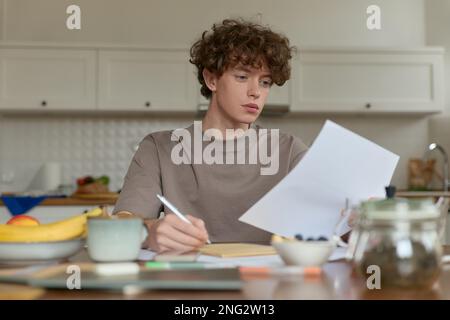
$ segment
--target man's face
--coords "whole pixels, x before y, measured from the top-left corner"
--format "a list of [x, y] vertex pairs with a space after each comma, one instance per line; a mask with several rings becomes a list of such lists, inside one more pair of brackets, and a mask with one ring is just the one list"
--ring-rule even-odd
[[232, 68], [228, 68], [216, 81], [216, 90], [213, 92], [216, 96], [218, 106], [232, 121], [249, 124], [255, 121], [261, 113], [266, 101], [270, 88], [272, 84], [271, 75], [267, 67], [264, 64], [260, 69], [239, 65]]

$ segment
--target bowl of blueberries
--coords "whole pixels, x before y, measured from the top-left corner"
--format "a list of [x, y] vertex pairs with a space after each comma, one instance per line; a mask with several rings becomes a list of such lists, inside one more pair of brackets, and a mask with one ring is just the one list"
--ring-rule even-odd
[[333, 239], [331, 240], [323, 236], [317, 237], [316, 238], [310, 237], [304, 239], [301, 234], [297, 234], [294, 238], [287, 238], [276, 235], [272, 236], [272, 239], [271, 243], [286, 265], [292, 266], [315, 267], [320, 266], [327, 262], [337, 244]]

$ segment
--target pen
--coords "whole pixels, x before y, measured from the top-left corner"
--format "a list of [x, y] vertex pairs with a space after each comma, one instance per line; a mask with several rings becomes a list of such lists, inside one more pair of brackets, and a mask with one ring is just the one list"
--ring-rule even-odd
[[[164, 204], [178, 217], [183, 221], [187, 223], [192, 225], [192, 222], [185, 217], [179, 210], [164, 197], [157, 194], [158, 199]], [[210, 240], [208, 238], [207, 243], [210, 244], [211, 244]]]

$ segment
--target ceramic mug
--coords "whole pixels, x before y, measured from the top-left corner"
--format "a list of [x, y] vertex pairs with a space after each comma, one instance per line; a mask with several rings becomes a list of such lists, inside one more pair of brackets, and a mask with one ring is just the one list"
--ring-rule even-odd
[[143, 220], [139, 218], [128, 218], [124, 219], [110, 218], [90, 218], [88, 221], [88, 235], [87, 239], [88, 253], [91, 259], [95, 261], [102, 262], [134, 261], [138, 258], [142, 243], [146, 236], [146, 229], [143, 224]]

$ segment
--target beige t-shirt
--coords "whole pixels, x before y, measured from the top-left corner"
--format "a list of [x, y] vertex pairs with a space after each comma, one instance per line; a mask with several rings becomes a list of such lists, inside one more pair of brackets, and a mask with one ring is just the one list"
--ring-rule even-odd
[[[268, 129], [252, 124], [250, 128], [256, 133], [257, 143], [250, 144], [250, 129], [243, 135], [234, 139], [234, 148], [229, 148], [224, 140], [201, 141], [196, 144], [194, 131], [202, 133], [192, 125], [185, 129], [192, 135], [190, 140], [173, 130], [154, 132], [144, 138], [132, 160], [124, 181], [123, 187], [113, 213], [128, 211], [146, 218], [158, 218], [161, 212], [170, 213], [169, 209], [162, 205], [155, 194], [161, 194], [171, 202], [183, 213], [203, 219], [212, 242], [243, 242], [266, 243], [270, 241], [271, 234], [238, 220], [251, 206], [287, 175], [290, 170], [296, 165], [307, 151], [307, 146], [297, 137], [279, 132], [278, 136]], [[199, 158], [205, 155], [222, 155], [222, 163], [218, 160], [212, 164], [205, 163], [206, 156], [198, 164]], [[268, 158], [257, 157], [258, 161], [251, 160], [251, 156], [260, 153], [272, 156], [269, 164]], [[195, 159], [194, 152], [200, 144], [203, 151], [210, 150]], [[278, 148], [278, 170], [274, 171], [277, 144]], [[175, 162], [172, 152], [179, 155], [185, 161], [180, 164], [179, 156]], [[264, 167], [272, 167], [269, 174], [261, 174]], [[237, 161], [238, 157], [245, 160], [238, 165]], [[272, 141], [279, 141], [272, 149]], [[223, 151], [216, 147], [221, 143]], [[215, 152], [210, 151], [216, 145]]]

